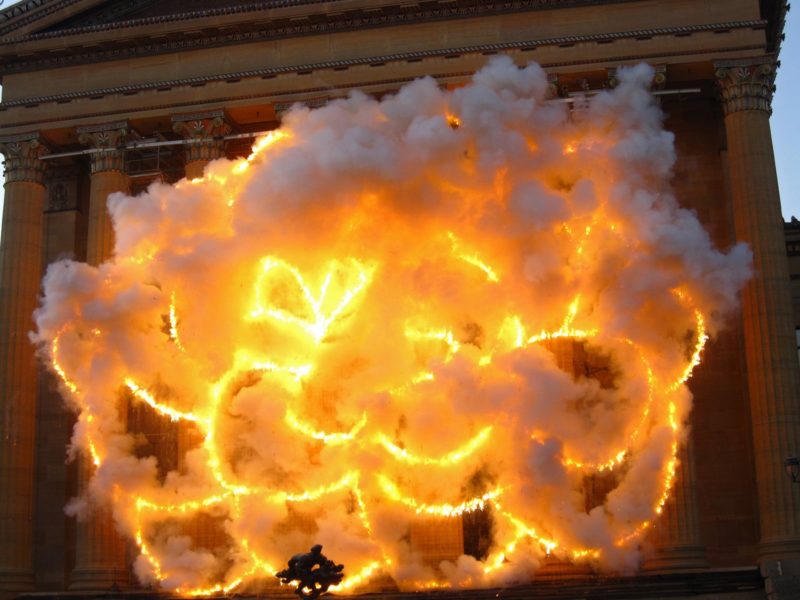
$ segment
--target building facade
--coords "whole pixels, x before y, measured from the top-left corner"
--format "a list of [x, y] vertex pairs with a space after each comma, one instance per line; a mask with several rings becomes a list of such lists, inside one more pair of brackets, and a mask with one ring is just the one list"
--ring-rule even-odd
[[[743, 294], [740, 315], [711, 345], [690, 386], [695, 396], [690, 441], [683, 451], [673, 498], [650, 538], [653, 546], [642, 572], [713, 572], [720, 569], [760, 569], [765, 588], [745, 597], [799, 598], [800, 590], [800, 486], [785, 475], [784, 457], [800, 453], [800, 377], [791, 289], [770, 133], [770, 106], [787, 3], [783, 0], [488, 0], [267, 0], [260, 2], [241, 0], [25, 0], [0, 12], [0, 71], [4, 93], [0, 109], [0, 147], [5, 157], [5, 203], [0, 251], [0, 591], [9, 596], [23, 591], [98, 590], [136, 586], [130, 572], [131, 551], [102, 510], [81, 523], [65, 516], [63, 507], [85, 482], [89, 461], [64, 462], [73, 420], [50, 379], [37, 365], [28, 337], [45, 265], [66, 256], [97, 265], [112, 254], [113, 232], [104, 202], [111, 192], [140, 190], [154, 180], [170, 182], [198, 176], [212, 159], [245, 155], [255, 134], [278, 127], [282, 113], [296, 101], [315, 106], [358, 89], [378, 97], [427, 74], [444, 86], [459, 86], [494, 54], [508, 54], [520, 65], [536, 60], [548, 71], [555, 93], [563, 97], [613, 87], [615, 68], [645, 61], [656, 67], [656, 88], [669, 130], [675, 133], [678, 159], [672, 184], [682, 205], [695, 211], [720, 250], [742, 240], [753, 248], [755, 275]], [[181, 445], [181, 431], [134, 414], [130, 418], [159, 445]]]

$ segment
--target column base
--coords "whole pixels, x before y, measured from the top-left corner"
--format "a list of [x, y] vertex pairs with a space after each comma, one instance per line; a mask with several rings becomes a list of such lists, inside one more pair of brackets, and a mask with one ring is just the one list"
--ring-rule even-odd
[[761, 541], [758, 548], [759, 561], [763, 563], [764, 561], [800, 559], [800, 540], [796, 537], [789, 537], [785, 538], [774, 538]]
[[125, 589], [129, 587], [129, 576], [127, 571], [119, 569], [118, 570], [100, 569], [84, 569], [80, 568], [73, 571], [69, 588], [70, 591], [106, 591], [114, 589]]
[[22, 570], [0, 570], [0, 597], [13, 597], [17, 593], [33, 591], [35, 588], [35, 579], [32, 571]]
[[777, 560], [762, 560], [760, 567], [761, 573], [764, 578], [766, 595], [769, 600], [795, 600], [800, 597], [800, 558], [786, 558]]
[[536, 572], [536, 580], [542, 580], [589, 579], [595, 574], [591, 566], [585, 563], [575, 563], [552, 556], [545, 556], [542, 560], [540, 567]]
[[652, 555], [647, 558], [642, 567], [642, 571], [646, 573], [701, 570], [709, 568], [704, 545], [679, 545], [678, 546], [656, 547]]

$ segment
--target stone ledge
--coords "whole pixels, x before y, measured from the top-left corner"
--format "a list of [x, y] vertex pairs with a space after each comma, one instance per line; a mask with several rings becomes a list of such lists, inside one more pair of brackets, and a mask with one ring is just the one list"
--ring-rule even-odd
[[[682, 600], [765, 600], [766, 596], [763, 579], [757, 567], [712, 570], [688, 573], [667, 573], [655, 575], [640, 575], [628, 577], [590, 576], [579, 578], [562, 578], [552, 576], [527, 585], [499, 588], [414, 592], [388, 591], [349, 596], [327, 595], [328, 598], [357, 598], [361, 600], [575, 600]], [[85, 592], [77, 593], [26, 593], [18, 596], [17, 600], [144, 600], [169, 600], [178, 596], [150, 591], [113, 592], [109, 591]], [[253, 594], [237, 594], [238, 598], [280, 599], [295, 598], [288, 589], [284, 592]]]

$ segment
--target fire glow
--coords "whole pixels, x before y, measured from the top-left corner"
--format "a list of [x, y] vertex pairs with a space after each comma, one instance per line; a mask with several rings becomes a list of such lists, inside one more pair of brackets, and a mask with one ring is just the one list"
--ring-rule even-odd
[[[530, 579], [541, 557], [550, 554], [609, 570], [635, 565], [644, 535], [665, 509], [675, 478], [691, 398], [685, 385], [749, 273], [748, 249], [715, 250], [693, 213], [679, 208], [667, 187], [675, 151], [647, 86], [652, 73], [645, 65], [618, 73], [620, 85], [570, 112], [563, 104], [546, 102], [547, 78], [537, 65], [520, 69], [500, 58], [456, 91], [442, 92], [432, 80], [419, 80], [380, 102], [358, 94], [316, 110], [295, 108], [281, 128], [258, 142], [247, 159], [211, 163], [203, 177], [171, 186], [156, 184], [136, 199], [116, 194], [108, 200], [117, 235], [114, 259], [96, 268], [72, 261], [56, 262], [47, 273], [35, 340], [78, 414], [72, 448], [90, 455], [96, 469], [86, 496], [69, 507], [78, 514], [110, 502], [117, 524], [140, 548], [135, 568], [140, 579], [192, 597], [230, 591], [271, 579], [289, 556], [317, 542], [348, 570], [341, 589], [357, 589], [383, 572], [403, 587], [482, 586]], [[410, 540], [409, 529], [427, 518], [452, 521], [477, 510], [491, 516], [491, 540], [483, 555], [432, 566]], [[128, 411], [139, 406], [178, 429], [176, 467], [164, 470], [146, 435], [129, 426]], [[589, 477], [608, 477], [612, 490], [589, 506], [583, 485]], [[199, 535], [198, 514], [216, 525]]]

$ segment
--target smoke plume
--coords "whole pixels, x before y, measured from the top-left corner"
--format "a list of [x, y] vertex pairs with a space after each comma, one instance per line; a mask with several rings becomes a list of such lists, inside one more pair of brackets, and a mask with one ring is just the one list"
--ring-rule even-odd
[[[119, 529], [139, 546], [136, 572], [143, 582], [197, 594], [271, 578], [289, 556], [319, 542], [330, 557], [348, 566], [344, 586], [357, 587], [383, 572], [407, 589], [432, 585], [482, 586], [530, 579], [546, 554], [604, 569], [629, 569], [670, 493], [691, 399], [686, 383], [708, 337], [722, 325], [750, 271], [750, 251], [741, 245], [720, 253], [691, 211], [680, 208], [668, 185], [675, 158], [673, 135], [662, 128], [663, 115], [648, 89], [653, 73], [645, 64], [618, 72], [619, 86], [570, 106], [548, 99], [548, 80], [538, 64], [519, 68], [507, 58], [494, 59], [461, 88], [445, 92], [430, 78], [418, 80], [379, 101], [358, 92], [313, 111], [296, 105], [279, 128], [257, 142], [248, 159], [214, 161], [200, 179], [153, 185], [135, 198], [115, 193], [107, 201], [117, 238], [113, 259], [96, 267], [65, 259], [48, 267], [35, 337], [43, 359], [59, 377], [61, 392], [79, 415], [71, 446], [96, 464], [86, 496], [73, 506], [79, 511], [109, 502]], [[485, 524], [474, 554], [439, 558], [420, 541], [428, 530], [460, 536], [476, 521]]]

